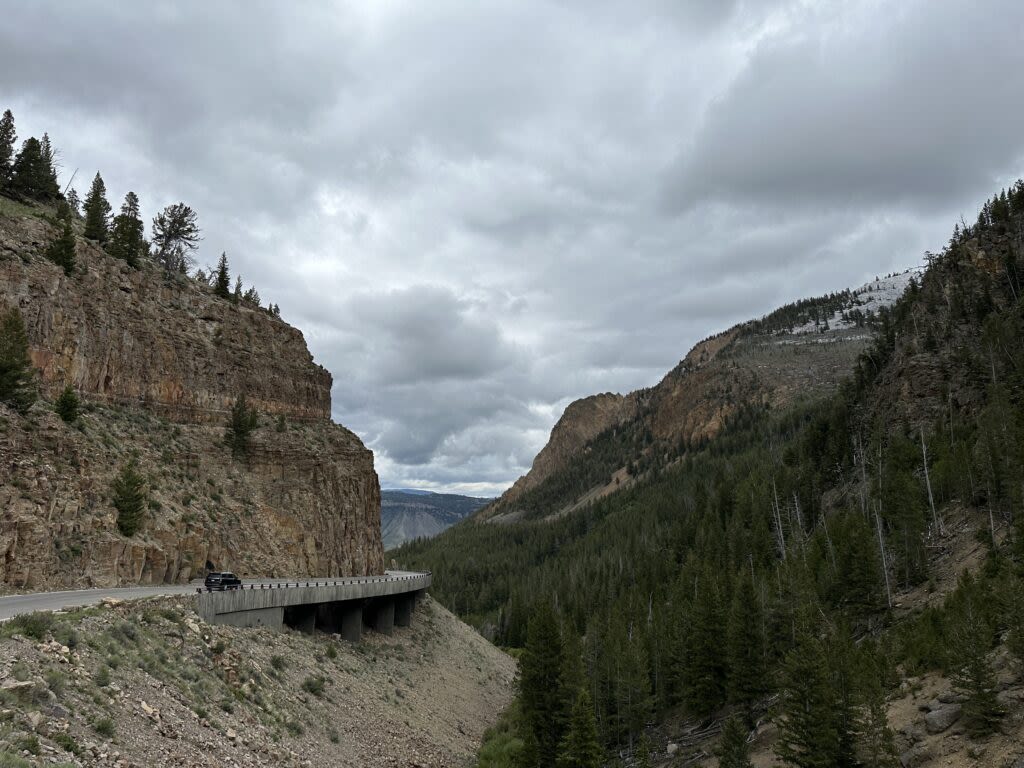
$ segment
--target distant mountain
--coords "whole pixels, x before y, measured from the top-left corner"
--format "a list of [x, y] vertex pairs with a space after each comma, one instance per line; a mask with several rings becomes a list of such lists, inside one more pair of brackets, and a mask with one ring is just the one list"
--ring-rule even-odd
[[479, 517], [501, 522], [562, 514], [630, 486], [650, 472], [672, 464], [716, 435], [727, 422], [749, 407], [768, 405], [784, 409], [799, 400], [827, 395], [834, 391], [872, 339], [882, 313], [903, 295], [912, 279], [921, 280], [921, 269], [911, 269], [873, 280], [863, 286], [788, 304], [761, 318], [742, 323], [698, 343], [656, 386], [624, 395], [613, 393], [596, 394], [571, 403], [553, 428], [549, 442], [536, 457], [530, 470]]
[[415, 538], [435, 536], [457, 522], [469, 516], [493, 500], [452, 494], [440, 494], [422, 490], [402, 489], [382, 491], [381, 525], [384, 548], [390, 549]]

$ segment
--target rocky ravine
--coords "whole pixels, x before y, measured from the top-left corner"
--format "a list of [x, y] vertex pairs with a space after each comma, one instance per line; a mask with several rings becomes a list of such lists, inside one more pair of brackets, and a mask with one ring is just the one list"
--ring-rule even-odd
[[[268, 314], [219, 299], [208, 289], [182, 276], [169, 276], [150, 263], [135, 271], [81, 239], [77, 247], [77, 268], [70, 278], [40, 255], [55, 229], [36, 215], [0, 215], [0, 309], [16, 305], [24, 316], [43, 398], [24, 416], [0, 406], [0, 587], [16, 590], [185, 581], [210, 567], [260, 575], [361, 575], [384, 570], [380, 530], [380, 493], [372, 454], [353, 433], [330, 422], [330, 374], [312, 360], [300, 332]], [[132, 456], [148, 479], [149, 509], [141, 531], [130, 539], [119, 534], [110, 498], [111, 479]], [[235, 460], [223, 443], [223, 426], [229, 405], [242, 393], [263, 413], [249, 461]], [[65, 424], [52, 412], [52, 399], [69, 382], [83, 399], [83, 414], [76, 425]]]
[[389, 637], [369, 632], [358, 645], [347, 644], [331, 636], [202, 625], [187, 598], [163, 598], [83, 610], [67, 615], [35, 614], [4, 625], [0, 642], [0, 698], [4, 713], [0, 728], [0, 765], [114, 766], [118, 768], [197, 768], [201, 766], [376, 768], [385, 766], [460, 768], [470, 764], [484, 731], [510, 702], [516, 662], [428, 598], [415, 611], [411, 626]]

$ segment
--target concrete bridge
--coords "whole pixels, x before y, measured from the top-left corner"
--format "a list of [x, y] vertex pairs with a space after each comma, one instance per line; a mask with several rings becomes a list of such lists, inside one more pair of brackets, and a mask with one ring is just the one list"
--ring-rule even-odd
[[246, 627], [267, 627], [280, 630], [285, 626], [311, 633], [315, 630], [340, 634], [344, 639], [355, 642], [359, 640], [364, 626], [386, 634], [391, 634], [395, 626], [408, 626], [417, 601], [431, 584], [431, 573], [389, 571], [380, 576], [301, 580], [294, 582], [265, 582], [245, 583], [241, 589], [218, 592], [198, 591], [198, 613], [207, 623]]

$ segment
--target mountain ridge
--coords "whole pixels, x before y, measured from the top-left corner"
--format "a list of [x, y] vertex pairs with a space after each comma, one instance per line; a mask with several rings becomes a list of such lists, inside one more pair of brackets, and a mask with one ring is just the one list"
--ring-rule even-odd
[[[478, 515], [480, 520], [508, 521], [537, 512], [530, 493], [556, 499], [555, 511], [565, 512], [628, 486], [650, 466], [659, 467], [677, 460], [689, 446], [699, 445], [719, 432], [726, 421], [744, 407], [760, 403], [782, 408], [801, 397], [812, 397], [833, 390], [871, 338], [869, 331], [879, 313], [896, 301], [920, 270], [910, 269], [868, 282], [857, 288], [794, 302], [710, 336], [697, 343], [657, 384], [622, 395], [615, 393], [596, 394], [571, 402], [553, 428], [548, 442], [536, 456], [530, 470]], [[586, 480], [566, 479], [575, 460], [588, 461], [587, 453], [602, 456], [600, 470], [586, 474]], [[553, 486], [562, 485], [547, 494], [543, 485]]]

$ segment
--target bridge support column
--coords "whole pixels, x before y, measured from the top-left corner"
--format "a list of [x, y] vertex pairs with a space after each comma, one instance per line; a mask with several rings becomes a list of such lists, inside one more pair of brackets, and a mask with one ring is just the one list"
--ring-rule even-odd
[[395, 622], [395, 601], [389, 597], [383, 597], [375, 600], [373, 619], [373, 629], [376, 631], [386, 635], [392, 635]]
[[340, 633], [343, 639], [350, 642], [356, 643], [360, 641], [362, 632], [363, 616], [363, 607], [360, 601], [343, 602], [339, 605], [340, 621]]
[[412, 593], [401, 594], [396, 595], [394, 599], [394, 620], [395, 626], [402, 627], [409, 627], [414, 606], [414, 598]]

